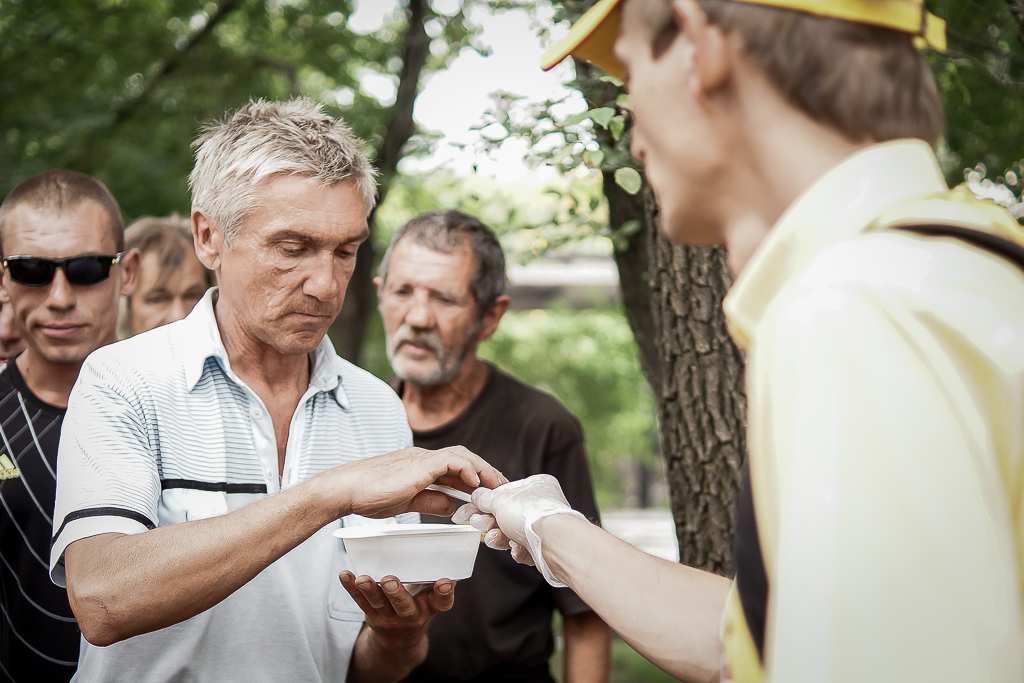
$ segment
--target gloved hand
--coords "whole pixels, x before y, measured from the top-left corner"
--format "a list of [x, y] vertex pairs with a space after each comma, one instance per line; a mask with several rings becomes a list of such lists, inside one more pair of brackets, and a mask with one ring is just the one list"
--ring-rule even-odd
[[533, 525], [539, 520], [554, 514], [570, 514], [586, 520], [585, 516], [570, 507], [556, 479], [552, 475], [540, 474], [500, 486], [495, 489], [479, 488], [474, 491], [471, 503], [461, 507], [452, 517], [454, 522], [461, 523], [468, 521], [476, 528], [486, 533], [485, 542], [488, 547], [511, 550], [513, 558], [518, 562], [537, 566], [550, 585], [557, 587], [565, 586], [552, 573], [543, 558], [541, 538], [533, 531]]

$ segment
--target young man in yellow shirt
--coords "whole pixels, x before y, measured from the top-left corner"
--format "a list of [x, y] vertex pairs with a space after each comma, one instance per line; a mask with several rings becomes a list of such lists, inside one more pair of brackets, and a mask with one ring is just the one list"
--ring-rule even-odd
[[625, 80], [636, 120], [631, 145], [658, 196], [664, 231], [673, 242], [727, 246], [735, 284], [724, 303], [733, 336], [747, 352], [750, 466], [739, 509], [736, 582], [640, 554], [574, 515], [551, 480], [533, 478], [474, 495], [477, 525], [489, 529], [488, 542], [538, 566], [551, 583], [569, 585], [622, 636], [658, 665], [684, 681], [1024, 681], [1024, 606], [1021, 587], [1024, 549], [1024, 253], [1020, 225], [997, 207], [948, 190], [930, 146], [941, 132], [944, 117], [933, 78], [917, 47], [944, 48], [944, 24], [915, 0], [602, 0], [548, 56], [548, 67], [572, 52]]

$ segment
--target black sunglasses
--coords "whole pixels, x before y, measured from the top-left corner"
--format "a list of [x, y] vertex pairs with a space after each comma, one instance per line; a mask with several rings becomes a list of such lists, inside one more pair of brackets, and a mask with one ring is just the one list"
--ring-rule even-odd
[[30, 256], [13, 256], [5, 258], [2, 263], [8, 270], [13, 281], [26, 287], [42, 287], [51, 283], [58, 267], [62, 268], [70, 285], [85, 286], [96, 284], [108, 278], [112, 266], [120, 261], [125, 251], [112, 256], [98, 255], [86, 255], [55, 259]]

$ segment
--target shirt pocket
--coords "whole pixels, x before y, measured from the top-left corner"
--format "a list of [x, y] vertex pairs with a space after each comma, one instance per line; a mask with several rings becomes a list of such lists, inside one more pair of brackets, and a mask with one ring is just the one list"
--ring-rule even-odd
[[[353, 622], [364, 620], [364, 613], [341, 584], [339, 574], [343, 571], [353, 571], [350, 561], [344, 547], [342, 539], [331, 537], [335, 545], [332, 555], [332, 568], [330, 576], [330, 587], [328, 593], [327, 611], [329, 616], [334, 619]], [[339, 521], [338, 528], [342, 525]]]
[[170, 488], [162, 491], [158, 508], [159, 526], [211, 518], [225, 514], [229, 511], [227, 493], [219, 491], [205, 491], [196, 489], [176, 488]]

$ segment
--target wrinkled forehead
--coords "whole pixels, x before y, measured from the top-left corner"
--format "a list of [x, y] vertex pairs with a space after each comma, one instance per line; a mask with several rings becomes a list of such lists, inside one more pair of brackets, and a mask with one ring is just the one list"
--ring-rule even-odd
[[390, 284], [419, 284], [436, 289], [468, 291], [475, 268], [476, 258], [468, 243], [448, 249], [437, 248], [411, 235], [407, 235], [397, 242], [392, 253], [387, 278]]

